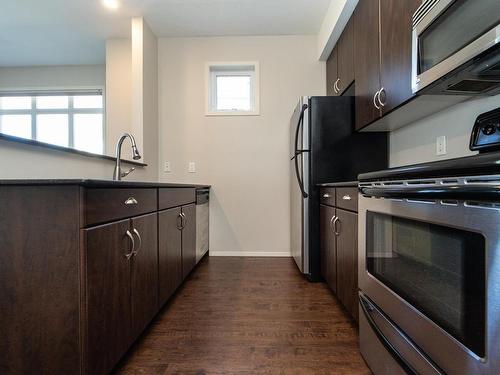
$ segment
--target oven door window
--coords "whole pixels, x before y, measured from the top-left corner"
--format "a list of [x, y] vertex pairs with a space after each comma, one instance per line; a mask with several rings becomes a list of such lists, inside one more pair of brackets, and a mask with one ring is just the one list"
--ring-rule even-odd
[[474, 1], [464, 0], [456, 0], [435, 20], [419, 35], [419, 73], [423, 73], [463, 48], [486, 32], [490, 30], [499, 23], [500, 15], [500, 8], [498, 4], [498, 0], [479, 0]]
[[367, 212], [366, 263], [368, 272], [480, 357], [484, 357], [485, 349], [485, 240], [482, 234], [374, 212]]

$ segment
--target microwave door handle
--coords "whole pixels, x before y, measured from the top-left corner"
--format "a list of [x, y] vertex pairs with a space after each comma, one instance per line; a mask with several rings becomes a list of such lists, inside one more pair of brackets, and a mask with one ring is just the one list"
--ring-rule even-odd
[[387, 338], [377, 325], [371, 314], [375, 310], [369, 301], [360, 295], [359, 297], [360, 305], [365, 316], [370, 326], [375, 334], [379, 340], [394, 359], [405, 371], [408, 375], [419, 375], [416, 371], [404, 358]]

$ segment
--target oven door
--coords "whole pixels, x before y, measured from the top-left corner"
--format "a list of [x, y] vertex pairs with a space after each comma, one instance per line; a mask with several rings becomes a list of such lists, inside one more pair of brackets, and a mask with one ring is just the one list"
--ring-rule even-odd
[[[361, 292], [378, 307], [389, 321], [409, 338], [430, 360], [446, 373], [463, 374], [500, 373], [498, 348], [500, 328], [497, 318], [500, 314], [500, 248], [500, 210], [493, 204], [482, 204], [467, 200], [443, 198], [441, 190], [437, 197], [430, 188], [413, 189], [411, 193], [390, 189], [364, 189], [359, 201], [359, 285]], [[453, 187], [448, 191], [453, 195]]]

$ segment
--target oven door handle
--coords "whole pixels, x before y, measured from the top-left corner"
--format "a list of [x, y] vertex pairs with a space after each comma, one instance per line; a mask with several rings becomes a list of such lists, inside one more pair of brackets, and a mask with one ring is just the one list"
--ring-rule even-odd
[[371, 314], [375, 309], [368, 300], [359, 295], [360, 305], [369, 324], [373, 330], [377, 337], [386, 349], [391, 355], [394, 359], [404, 370], [407, 374], [412, 375], [418, 375], [418, 373], [404, 358], [386, 337], [383, 333], [379, 328], [371, 315]]
[[362, 195], [372, 197], [406, 199], [441, 199], [472, 200], [480, 201], [496, 199], [500, 199], [500, 185], [478, 185], [471, 184], [467, 185], [432, 186], [381, 187], [360, 187], [359, 190]]

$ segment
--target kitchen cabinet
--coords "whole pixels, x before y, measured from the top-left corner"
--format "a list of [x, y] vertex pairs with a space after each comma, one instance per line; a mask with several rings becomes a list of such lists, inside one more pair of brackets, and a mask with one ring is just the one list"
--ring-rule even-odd
[[336, 214], [338, 219], [336, 224], [337, 248], [337, 295], [340, 300], [347, 310], [356, 321], [358, 320], [358, 272], [357, 268], [358, 264], [357, 227], [358, 215], [356, 213], [341, 209], [337, 209]]
[[333, 221], [335, 220], [336, 216], [335, 208], [324, 205], [320, 205], [320, 247], [321, 269], [321, 275], [332, 291], [335, 293], [337, 292], [337, 265], [336, 240], [333, 228]]
[[182, 266], [183, 278], [186, 278], [195, 266], [196, 264], [196, 209], [195, 204], [190, 204], [182, 207], [183, 222], [182, 225]]
[[336, 85], [338, 77], [338, 50], [336, 45], [332, 51], [326, 63], [327, 95], [330, 96], [334, 96], [338, 95], [337, 92]]
[[411, 88], [411, 46], [412, 16], [420, 4], [419, 0], [402, 1], [398, 0], [360, 0], [353, 15], [355, 40], [354, 44], [355, 80], [356, 130], [359, 130], [402, 104], [413, 96]]
[[87, 310], [88, 354], [88, 373], [99, 374], [107, 373], [126, 351], [132, 341], [131, 283], [130, 279], [132, 246], [129, 237], [125, 234], [130, 232], [130, 222], [129, 219], [85, 230], [84, 237], [86, 252]]
[[322, 277], [354, 320], [358, 320], [358, 285], [357, 274], [358, 255], [357, 236], [358, 232], [357, 198], [357, 187], [337, 187], [335, 188], [322, 188], [320, 192], [320, 257]]
[[28, 180], [0, 186], [0, 276], [0, 300], [2, 307], [0, 318], [0, 330], [3, 338], [0, 342], [0, 373], [92, 374], [109, 374], [119, 361], [183, 280], [183, 263], [186, 276], [195, 265], [196, 218], [195, 211], [195, 187], [165, 187], [160, 184], [130, 182], [124, 181], [118, 183], [92, 180]]
[[161, 307], [171, 296], [182, 282], [183, 277], [182, 270], [182, 231], [181, 223], [182, 219], [180, 206], [159, 212], [159, 247], [158, 251], [159, 263], [159, 303]]
[[354, 24], [353, 20], [349, 20], [345, 28], [336, 45], [332, 51], [326, 63], [327, 69], [327, 95], [334, 96], [340, 95], [351, 85], [354, 80]]

